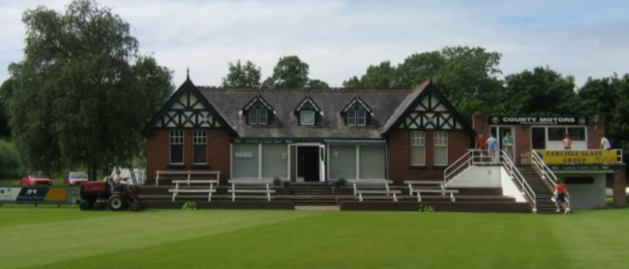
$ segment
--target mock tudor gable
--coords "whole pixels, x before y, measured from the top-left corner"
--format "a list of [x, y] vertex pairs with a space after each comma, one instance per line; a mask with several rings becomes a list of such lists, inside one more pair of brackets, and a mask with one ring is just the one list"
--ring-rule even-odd
[[452, 130], [467, 131], [473, 136], [474, 132], [467, 121], [462, 117], [445, 97], [441, 94], [429, 79], [414, 89], [414, 92], [408, 96], [396, 110], [393, 115], [387, 122], [383, 128], [382, 134], [388, 133], [392, 128], [396, 128], [408, 130], [421, 130], [448, 131]]
[[226, 127], [233, 131], [231, 127], [209, 101], [200, 93], [195, 85], [188, 78], [179, 89], [177, 89], [162, 108], [147, 125], [144, 130], [145, 136], [154, 128], [205, 128], [214, 129]]

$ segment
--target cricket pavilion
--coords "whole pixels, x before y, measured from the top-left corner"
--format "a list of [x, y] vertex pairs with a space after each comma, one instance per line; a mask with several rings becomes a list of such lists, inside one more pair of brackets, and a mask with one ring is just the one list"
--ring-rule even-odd
[[[605, 206], [605, 188], [608, 177], [613, 182], [615, 205], [625, 205], [625, 172], [620, 150], [598, 150], [598, 144], [604, 133], [605, 121], [596, 117], [553, 117], [467, 116], [459, 113], [429, 79], [411, 89], [308, 89], [228, 88], [196, 86], [188, 77], [143, 130], [146, 138], [147, 183], [143, 190], [143, 198], [150, 207], [175, 208], [187, 201], [197, 201], [202, 208], [292, 208], [303, 205], [337, 206], [343, 210], [417, 210], [420, 206], [429, 205], [437, 210], [460, 211], [555, 212], [550, 198], [557, 180], [565, 180], [574, 208], [592, 208]], [[493, 156], [482, 150], [474, 150], [474, 143], [477, 133], [493, 134], [499, 142], [507, 130], [514, 134], [515, 146], [508, 153], [501, 149]], [[566, 133], [574, 134], [574, 150], [562, 150], [557, 145], [557, 137]]]

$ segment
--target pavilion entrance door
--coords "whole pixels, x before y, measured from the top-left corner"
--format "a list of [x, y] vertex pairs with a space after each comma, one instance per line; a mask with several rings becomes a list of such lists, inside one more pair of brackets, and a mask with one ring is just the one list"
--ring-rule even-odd
[[304, 182], [320, 182], [320, 146], [298, 146], [297, 151], [297, 178], [303, 178]]
[[[516, 155], [517, 157], [515, 130], [514, 126], [491, 126], [490, 129], [492, 135], [496, 138], [499, 151], [500, 150], [504, 150], [508, 155], [511, 160], [516, 164], [517, 163]], [[507, 134], [508, 132], [513, 138], [513, 145], [510, 147], [505, 146], [503, 143], [504, 138]]]

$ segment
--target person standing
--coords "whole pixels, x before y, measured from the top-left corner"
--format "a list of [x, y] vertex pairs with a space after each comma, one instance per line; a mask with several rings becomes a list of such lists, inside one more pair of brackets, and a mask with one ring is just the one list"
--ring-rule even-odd
[[566, 197], [566, 186], [562, 179], [555, 185], [556, 205], [556, 212], [560, 212], [561, 210], [560, 206], [564, 208], [564, 214], [568, 214], [571, 210], [567, 202]]
[[493, 134], [490, 134], [489, 138], [487, 139], [486, 144], [488, 149], [488, 153], [490, 157], [494, 158], [494, 162], [497, 155], [497, 141]]
[[601, 140], [600, 147], [600, 149], [607, 150], [611, 149], [611, 144], [608, 139], [604, 136], [603, 136]]
[[571, 148], [572, 140], [568, 134], [566, 134], [563, 140], [564, 150], [571, 150]]
[[503, 146], [508, 157], [514, 162], [515, 162], [513, 151], [514, 138], [511, 136], [510, 131], [506, 131], [505, 133], [505, 137], [504, 137], [502, 142], [503, 144]]
[[486, 150], [487, 146], [487, 142], [484, 138], [484, 135], [481, 133], [479, 133], [475, 142], [475, 148], [477, 152], [479, 152], [481, 161], [484, 161], [483, 156], [484, 158], [484, 151]]

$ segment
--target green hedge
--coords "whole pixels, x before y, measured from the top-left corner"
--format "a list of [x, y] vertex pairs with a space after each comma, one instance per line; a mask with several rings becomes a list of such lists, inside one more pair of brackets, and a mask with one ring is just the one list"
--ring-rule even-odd
[[16, 146], [13, 142], [6, 140], [0, 140], [0, 179], [14, 179], [20, 177], [23, 173], [23, 165], [20, 156], [20, 154]]

